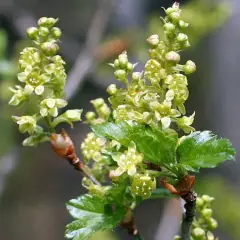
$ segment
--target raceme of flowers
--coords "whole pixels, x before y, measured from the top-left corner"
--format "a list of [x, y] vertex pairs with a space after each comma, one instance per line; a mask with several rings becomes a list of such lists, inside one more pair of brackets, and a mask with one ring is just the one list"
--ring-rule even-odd
[[[65, 62], [63, 61], [61, 56], [57, 54], [59, 49], [58, 43], [61, 36], [61, 30], [55, 26], [58, 20], [58, 19], [43, 17], [39, 19], [37, 27], [31, 27], [27, 30], [27, 34], [34, 46], [32, 47], [27, 47], [20, 53], [19, 64], [19, 71], [18, 76], [19, 85], [9, 89], [14, 93], [9, 103], [11, 105], [16, 106], [35, 101], [34, 113], [28, 116], [14, 116], [13, 119], [19, 126], [19, 130], [23, 133], [27, 132], [31, 136], [24, 140], [23, 144], [27, 146], [34, 146], [41, 142], [49, 141], [50, 132], [61, 122], [66, 122], [72, 125], [72, 122], [80, 121], [82, 109], [68, 110], [58, 117], [59, 113], [59, 109], [67, 106], [67, 102], [64, 98], [64, 88], [66, 79], [66, 75], [64, 66]], [[38, 124], [43, 118], [45, 122], [43, 126]], [[46, 127], [51, 130], [45, 132], [44, 127]]]

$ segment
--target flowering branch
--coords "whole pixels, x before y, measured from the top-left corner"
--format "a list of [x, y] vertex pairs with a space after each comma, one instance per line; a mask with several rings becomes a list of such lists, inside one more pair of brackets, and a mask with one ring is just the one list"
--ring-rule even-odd
[[[186, 117], [185, 103], [189, 95], [187, 75], [196, 71], [196, 64], [189, 59], [185, 64], [180, 64], [181, 57], [179, 52], [191, 46], [184, 31], [189, 25], [181, 19], [181, 11], [178, 3], [174, 3], [172, 7], [165, 9], [166, 16], [163, 20], [164, 33], [165, 39], [161, 40], [159, 36], [155, 34], [146, 39], [150, 46], [149, 54], [150, 58], [146, 63], [142, 72], [133, 71], [136, 65], [128, 61], [127, 52], [123, 52], [111, 65], [113, 67], [116, 80], [122, 82], [124, 88], [119, 88], [113, 83], [107, 89], [110, 106], [101, 98], [90, 101], [95, 111], [87, 112], [85, 123], [91, 124], [92, 131], [86, 137], [80, 146], [84, 157], [82, 161], [76, 156], [74, 144], [64, 129], [59, 135], [54, 131], [60, 123], [67, 123], [73, 126], [73, 122], [81, 121], [81, 109], [67, 110], [59, 116], [59, 109], [67, 106], [64, 91], [66, 76], [63, 59], [57, 54], [59, 38], [61, 34], [61, 30], [55, 26], [57, 19], [44, 17], [38, 20], [38, 26], [27, 29], [28, 36], [36, 46], [23, 49], [19, 60], [20, 70], [18, 77], [20, 84], [11, 89], [13, 96], [10, 101], [10, 105], [17, 106], [32, 100], [36, 106], [29, 115], [21, 116], [13, 116], [13, 120], [19, 125], [19, 131], [30, 135], [22, 142], [26, 146], [35, 146], [42, 142], [51, 141], [53, 150], [83, 174], [82, 185], [87, 189], [88, 193], [67, 202], [67, 209], [75, 220], [66, 226], [65, 237], [71, 239], [88, 240], [95, 232], [114, 228], [119, 225], [126, 229], [136, 239], [143, 239], [137, 229], [133, 212], [137, 205], [146, 199], [157, 197], [180, 197], [186, 201], [185, 207], [186, 211], [182, 224], [182, 237], [175, 236], [175, 239], [188, 240], [192, 238], [213, 236], [211, 230], [217, 227], [216, 221], [211, 217], [212, 213], [210, 206], [211, 199], [205, 196], [197, 199], [193, 189], [195, 181], [194, 172], [198, 172], [202, 168], [212, 168], [225, 161], [235, 159], [235, 151], [228, 139], [220, 139], [209, 131], [196, 131], [192, 126], [195, 114]], [[200, 209], [201, 219], [197, 220], [195, 216], [195, 206]], [[158, 177], [165, 189], [156, 189]]]

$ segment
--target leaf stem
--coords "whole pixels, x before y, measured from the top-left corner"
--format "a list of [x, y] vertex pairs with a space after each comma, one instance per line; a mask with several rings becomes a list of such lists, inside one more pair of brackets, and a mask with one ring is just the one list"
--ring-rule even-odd
[[196, 193], [192, 192], [189, 192], [189, 193], [182, 197], [186, 202], [184, 206], [184, 207], [186, 211], [183, 215], [183, 219], [181, 227], [181, 235], [182, 233], [181, 239], [184, 240], [190, 240], [191, 238], [191, 228], [193, 220], [194, 220], [196, 207]]

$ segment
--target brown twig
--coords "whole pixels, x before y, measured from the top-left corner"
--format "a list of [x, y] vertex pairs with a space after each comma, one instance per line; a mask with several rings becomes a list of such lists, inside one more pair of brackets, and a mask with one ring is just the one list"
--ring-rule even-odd
[[75, 152], [75, 148], [73, 143], [71, 139], [64, 129], [63, 128], [61, 134], [52, 133], [51, 136], [51, 142], [53, 150], [61, 157], [67, 160], [75, 169], [79, 171], [85, 176], [91, 180], [94, 184], [101, 185], [96, 179], [91, 172], [91, 171], [77, 156]]

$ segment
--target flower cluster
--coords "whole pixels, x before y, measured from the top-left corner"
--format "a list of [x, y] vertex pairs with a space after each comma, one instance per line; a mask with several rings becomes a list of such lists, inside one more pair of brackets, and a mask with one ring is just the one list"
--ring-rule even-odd
[[204, 195], [202, 196], [197, 198], [196, 205], [197, 203], [197, 211], [199, 212], [199, 216], [197, 220], [196, 218], [193, 223], [192, 232], [192, 236], [197, 239], [206, 240], [212, 240], [216, 239], [211, 231], [216, 229], [218, 225], [217, 221], [213, 218], [212, 217], [213, 209], [212, 211], [211, 204], [214, 199], [214, 198], [207, 196], [209, 195]]
[[188, 99], [189, 93], [187, 87], [188, 83], [186, 75], [193, 73], [196, 69], [195, 63], [189, 60], [183, 65], [179, 64], [180, 60], [180, 51], [190, 46], [187, 35], [183, 33], [184, 29], [189, 25], [180, 18], [181, 10], [176, 2], [172, 7], [165, 10], [167, 16], [164, 18], [164, 26], [165, 40], [160, 40], [158, 35], [152, 35], [147, 40], [151, 47], [149, 51], [150, 58], [145, 65], [144, 72], [132, 72], [134, 68], [133, 64], [129, 62], [126, 52], [122, 53], [115, 61], [112, 65], [115, 70], [114, 72], [116, 79], [122, 82], [126, 85], [126, 89], [118, 89], [115, 84], [110, 85], [107, 91], [110, 95], [109, 100], [113, 109], [113, 116], [116, 121], [123, 120], [134, 120], [140, 123], [145, 123], [166, 129], [169, 128], [172, 122], [176, 123], [179, 128], [188, 133], [195, 129], [191, 126], [194, 119], [194, 114], [189, 117], [184, 116], [186, 113], [184, 103]]
[[[28, 132], [31, 136], [24, 140], [23, 144], [29, 146], [34, 146], [41, 142], [49, 140], [50, 133], [59, 123], [64, 122], [71, 124], [75, 121], [79, 121], [81, 116], [81, 110], [68, 110], [58, 117], [58, 108], [63, 108], [67, 105], [67, 101], [64, 98], [64, 88], [66, 79], [66, 75], [64, 65], [65, 64], [60, 55], [56, 55], [59, 49], [58, 45], [61, 34], [61, 30], [55, 25], [59, 19], [43, 17], [38, 20], [38, 26], [27, 29], [27, 34], [34, 45], [33, 47], [26, 47], [20, 54], [18, 79], [21, 85], [16, 85], [15, 88], [9, 88], [14, 93], [8, 104], [15, 106], [28, 102], [32, 99], [34, 99], [35, 105], [32, 115], [19, 117], [14, 115], [13, 119], [19, 126], [20, 132], [24, 133]], [[44, 132], [44, 128], [38, 125], [38, 123], [43, 118], [45, 121], [46, 125], [49, 129], [49, 132]]]
[[150, 197], [153, 190], [156, 189], [156, 179], [148, 175], [136, 174], [133, 179], [132, 184], [132, 190], [137, 196], [141, 196], [144, 200], [145, 199]]
[[102, 98], [97, 98], [99, 99], [92, 100], [91, 103], [93, 106], [96, 112], [96, 113], [91, 111], [87, 112], [85, 116], [86, 118], [86, 123], [89, 123], [93, 125], [100, 124], [105, 122], [108, 121], [109, 118], [111, 114], [111, 110]]
[[91, 159], [97, 162], [101, 162], [101, 161], [103, 158], [101, 151], [101, 150], [104, 146], [106, 142], [106, 140], [102, 138], [98, 138], [94, 133], [89, 133], [81, 145], [82, 152], [86, 160], [88, 161]]

